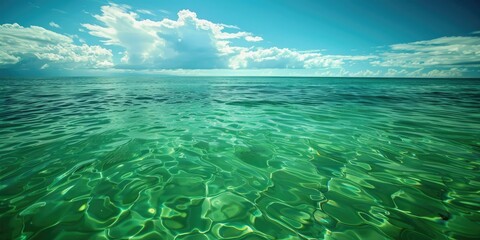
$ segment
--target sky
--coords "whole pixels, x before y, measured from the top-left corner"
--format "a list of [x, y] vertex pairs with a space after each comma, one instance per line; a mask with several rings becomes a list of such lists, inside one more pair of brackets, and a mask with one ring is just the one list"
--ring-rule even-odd
[[476, 0], [225, 0], [155, 0], [121, 1], [85, 0], [81, 1], [13, 0], [1, 0], [0, 5], [0, 76], [72, 76], [130, 74], [239, 76], [315, 76], [354, 77], [480, 77], [480, 1]]

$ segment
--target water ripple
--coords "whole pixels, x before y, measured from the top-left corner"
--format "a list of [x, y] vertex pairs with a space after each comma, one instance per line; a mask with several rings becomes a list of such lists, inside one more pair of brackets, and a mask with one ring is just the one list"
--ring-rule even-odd
[[273, 78], [61, 78], [57, 79], [1, 79], [0, 97], [0, 239], [112, 239], [116, 238], [151, 239], [474, 239], [479, 235], [480, 140], [480, 84], [479, 80], [360, 79]]

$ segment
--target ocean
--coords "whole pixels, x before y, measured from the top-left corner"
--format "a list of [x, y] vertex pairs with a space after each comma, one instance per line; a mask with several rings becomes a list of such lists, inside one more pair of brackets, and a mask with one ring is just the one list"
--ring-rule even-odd
[[0, 79], [0, 239], [331, 239], [477, 239], [480, 233], [480, 79], [291, 78], [285, 77], [133, 77], [46, 78]]

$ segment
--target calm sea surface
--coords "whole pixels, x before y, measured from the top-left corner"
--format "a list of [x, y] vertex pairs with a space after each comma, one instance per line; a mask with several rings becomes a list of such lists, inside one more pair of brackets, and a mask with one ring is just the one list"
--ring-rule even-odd
[[0, 79], [0, 239], [337, 239], [477, 239], [480, 235], [480, 80], [444, 79], [253, 78], [113, 77], [104, 78]]

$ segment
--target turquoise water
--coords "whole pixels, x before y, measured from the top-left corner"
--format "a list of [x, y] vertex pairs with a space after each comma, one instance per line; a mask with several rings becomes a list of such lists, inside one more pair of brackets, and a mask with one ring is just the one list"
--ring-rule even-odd
[[1, 79], [0, 87], [0, 239], [304, 239], [476, 239], [480, 234], [480, 80], [444, 79], [252, 78], [125, 78]]

